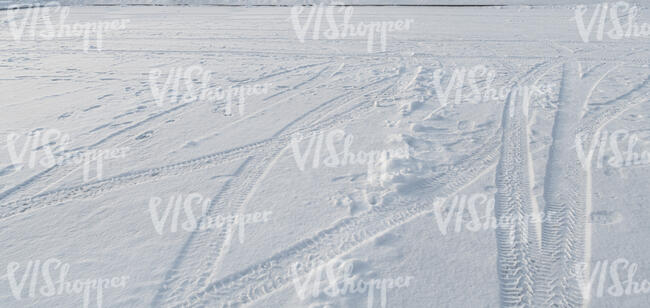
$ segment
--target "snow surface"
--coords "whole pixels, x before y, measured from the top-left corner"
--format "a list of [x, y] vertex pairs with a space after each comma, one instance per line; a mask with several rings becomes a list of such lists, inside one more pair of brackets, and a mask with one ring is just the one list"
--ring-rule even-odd
[[[316, 4], [324, 3], [328, 4], [367, 5], [471, 5], [560, 5], [569, 5], [594, 4], [605, 3], [601, 0], [350, 0], [346, 1], [326, 0], [221, 0], [59, 0], [58, 2], [64, 5], [224, 5], [247, 6], [262, 5], [266, 6]], [[1, 0], [0, 6], [6, 7], [12, 5], [24, 5], [32, 3], [46, 3], [50, 1], [28, 0]], [[630, 1], [639, 5], [643, 5], [645, 1]]]
[[[98, 303], [98, 290], [89, 287], [88, 307], [217, 307], [221, 305], [265, 307], [647, 307], [650, 291], [616, 293], [614, 276], [598, 270], [589, 300], [582, 294], [575, 268], [588, 263], [593, 272], [622, 259], [630, 266], [615, 268], [623, 281], [635, 263], [634, 282], [650, 281], [648, 164], [619, 167], [610, 161], [617, 153], [596, 151], [584, 168], [577, 148], [612, 145], [611, 138], [600, 144], [596, 134], [622, 132], [619, 146], [624, 153], [633, 134], [637, 140], [631, 152], [650, 152], [649, 53], [648, 37], [596, 38], [596, 29], [585, 43], [576, 24], [574, 6], [540, 7], [355, 7], [351, 23], [413, 20], [408, 30], [388, 32], [384, 51], [378, 36], [369, 47], [367, 36], [330, 39], [308, 27], [302, 42], [292, 20], [291, 7], [71, 7], [67, 24], [126, 20], [124, 28], [104, 31], [100, 44], [94, 34], [88, 42], [77, 36], [33, 40], [28, 23], [22, 40], [13, 39], [9, 18], [2, 20], [0, 70], [0, 236], [0, 307], [83, 307], [84, 293], [49, 295], [42, 264], [49, 260], [53, 282], [68, 264], [66, 282], [117, 278], [114, 286], [104, 287]], [[262, 92], [245, 97], [245, 105], [205, 99], [181, 101], [190, 84], [197, 89], [206, 75], [206, 89], [257, 87]], [[103, 160], [101, 179], [84, 179], [84, 167], [74, 157], [100, 150], [117, 151], [113, 158]], [[203, 230], [187, 225], [187, 208], [203, 222], [235, 215], [248, 216], [248, 223]], [[330, 294], [331, 278], [339, 284], [391, 280], [391, 287]], [[55, 165], [28, 162], [32, 153], [42, 160], [48, 151], [75, 156]], [[496, 217], [532, 217], [542, 214], [552, 217], [541, 222], [489, 224]], [[473, 71], [475, 84], [449, 85], [454, 73]], [[475, 102], [472, 85], [493, 89], [497, 97]], [[541, 88], [525, 101], [510, 90]], [[324, 264], [319, 288], [307, 280]], [[361, 154], [375, 159], [343, 163], [343, 158]], [[640, 10], [637, 23], [650, 22], [648, 11]], [[209, 74], [183, 75], [190, 67]], [[598, 282], [604, 277], [604, 294], [598, 295]], [[22, 162], [12, 156], [25, 146]], [[37, 137], [53, 132], [49, 142]], [[304, 25], [309, 9], [298, 20]]]

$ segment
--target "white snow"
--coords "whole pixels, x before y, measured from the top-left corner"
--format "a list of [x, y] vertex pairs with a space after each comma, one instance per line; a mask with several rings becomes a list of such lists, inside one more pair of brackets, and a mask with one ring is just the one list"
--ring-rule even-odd
[[[311, 8], [186, 6], [70, 6], [60, 35], [59, 11], [52, 10], [53, 38], [42, 20], [30, 23], [35, 10], [3, 11], [0, 54], [0, 241], [0, 307], [82, 307], [173, 307], [180, 306], [317, 307], [575, 307], [645, 307], [650, 299], [650, 286], [643, 292], [644, 280], [650, 280], [648, 167], [650, 163], [649, 79], [650, 47], [647, 36], [619, 35], [609, 19], [599, 39], [599, 7], [591, 6], [579, 21], [574, 0], [534, 2], [567, 5], [486, 7], [352, 7], [350, 25], [392, 23], [382, 42], [382, 34], [332, 35], [325, 10], [320, 30], [308, 20]], [[640, 292], [617, 292], [615, 272], [624, 281], [633, 268]], [[588, 297], [576, 269], [587, 264], [596, 275]], [[104, 29], [74, 34], [73, 25], [93, 24]], [[641, 27], [650, 20], [647, 10], [640, 9], [634, 22]], [[336, 8], [334, 22], [341, 26], [345, 8]], [[75, 292], [74, 280], [90, 283]]]

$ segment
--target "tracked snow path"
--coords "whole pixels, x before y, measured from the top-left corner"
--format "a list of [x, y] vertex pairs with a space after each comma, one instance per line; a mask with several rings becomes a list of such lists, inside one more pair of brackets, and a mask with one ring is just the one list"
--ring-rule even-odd
[[494, 163], [498, 155], [499, 141], [495, 136], [483, 147], [476, 152], [471, 154], [469, 159], [440, 178], [430, 179], [425, 187], [432, 197], [427, 200], [407, 200], [395, 199], [388, 201], [389, 204], [374, 208], [360, 216], [344, 219], [311, 237], [307, 238], [276, 254], [265, 261], [211, 283], [190, 295], [186, 301], [174, 305], [179, 307], [212, 306], [239, 306], [251, 303], [290, 284], [293, 277], [291, 270], [295, 264], [301, 264], [299, 275], [307, 274], [315, 268], [314, 263], [327, 262], [396, 227], [412, 220], [417, 217], [433, 211], [435, 199], [450, 197], [484, 174]]
[[[496, 185], [497, 189], [495, 207], [495, 218], [499, 223], [496, 230], [498, 256], [497, 263], [501, 292], [502, 307], [532, 307], [534, 292], [535, 267], [540, 244], [538, 240], [538, 221], [531, 219], [539, 215], [539, 210], [532, 201], [529, 179], [531, 178], [529, 164], [530, 160], [527, 118], [528, 98], [525, 93], [515, 93], [511, 92], [506, 101], [502, 118], [503, 135], [502, 142], [502, 149], [496, 173]], [[521, 80], [521, 84], [525, 86], [536, 73]], [[540, 68], [534, 70], [540, 74]]]
[[128, 172], [117, 176], [94, 182], [73, 187], [67, 187], [48, 192], [32, 197], [8, 203], [1, 204], [0, 219], [4, 219], [29, 210], [33, 210], [58, 204], [68, 201], [91, 198], [98, 196], [107, 192], [129, 186], [155, 181], [170, 176], [176, 176], [183, 175], [196, 170], [212, 167], [245, 158], [250, 150], [261, 146], [271, 142], [269, 139], [244, 146], [177, 163], [143, 170]]
[[[292, 247], [277, 254], [268, 260], [209, 284], [190, 295], [186, 301], [177, 304], [174, 306], [238, 306], [248, 304], [288, 285], [293, 277], [291, 270], [293, 265], [300, 264], [299, 274], [304, 275], [314, 270], [314, 264], [320, 262], [325, 263], [348, 252], [362, 244], [398, 226], [433, 210], [434, 204], [433, 196], [437, 196], [439, 201], [449, 197], [461, 190], [489, 170], [496, 159], [500, 142], [494, 135], [486, 145], [476, 152], [470, 154], [471, 159], [450, 168], [448, 173], [440, 177], [430, 179], [420, 189], [427, 191], [432, 198], [427, 200], [410, 200], [404, 201], [399, 198], [391, 200], [385, 205], [374, 208], [360, 216], [350, 218], [337, 222], [334, 226], [319, 232], [316, 236], [305, 239]], [[525, 121], [521, 120], [523, 105], [514, 103], [509, 105], [521, 110], [515, 119], [517, 126], [513, 128], [511, 120], [504, 119], [504, 126], [509, 132], [503, 132], [503, 138], [518, 136], [524, 140], [514, 140], [512, 144], [517, 148], [523, 146], [528, 150], [528, 141]], [[537, 254], [538, 245], [536, 233], [540, 226], [531, 225], [523, 231], [518, 229], [511, 235], [526, 238], [529, 232], [533, 235], [533, 248], [529, 250], [528, 243], [500, 249], [505, 255], [509, 250], [516, 254], [525, 254], [525, 259], [530, 259], [527, 254]], [[528, 175], [524, 172], [528, 170], [529, 157], [527, 153], [519, 163], [513, 163], [506, 154], [502, 154], [502, 171], [505, 165], [516, 169], [509, 169], [502, 173], [524, 171], [519, 178], [520, 183], [527, 183]], [[520, 267], [521, 261], [511, 265], [515, 274], [523, 273], [527, 278], [526, 300], [528, 304], [532, 303], [532, 270]], [[528, 79], [539, 78], [542, 73], [538, 66], [516, 81], [523, 83]], [[524, 202], [513, 207], [524, 210], [530, 215], [538, 215], [538, 208], [532, 208], [529, 196], [526, 209], [522, 206]], [[525, 193], [531, 190], [525, 185], [510, 185], [510, 189], [521, 188]], [[510, 275], [506, 270], [510, 267], [506, 265], [501, 267], [506, 276]], [[510, 117], [510, 109], [504, 108], [504, 116]], [[509, 278], [503, 278], [505, 289], [511, 285], [506, 282]], [[517, 153], [511, 146], [509, 154]]]
[[[585, 205], [586, 195], [586, 171], [581, 165], [575, 149], [575, 142], [582, 116], [584, 103], [589, 97], [591, 89], [603, 78], [603, 74], [596, 73], [597, 77], [582, 79], [580, 64], [576, 61], [571, 60], [564, 64], [559, 104], [552, 133], [553, 137], [546, 172], [544, 191], [545, 207], [542, 234], [542, 252], [536, 294], [538, 298], [537, 305], [545, 307], [579, 307], [586, 303], [581, 292], [575, 272], [576, 267], [588, 260], [590, 252], [587, 248], [587, 220], [588, 210]], [[605, 68], [598, 68], [599, 73]]]
[[[126, 289], [107, 291], [105, 305], [165, 307], [270, 306], [297, 307], [290, 292], [277, 295], [320, 265], [338, 259], [368, 257], [368, 272], [375, 277], [416, 274], [413, 288], [392, 292], [388, 307], [496, 306], [511, 307], [576, 307], [589, 305], [574, 271], [575, 264], [591, 262], [590, 215], [593, 172], [594, 202], [604, 201], [599, 192], [604, 176], [577, 160], [575, 137], [581, 135], [584, 150], [599, 141], [593, 138], [609, 123], [642, 130], [648, 111], [627, 112], [650, 98], [650, 79], [633, 85], [649, 63], [646, 44], [636, 38], [581, 43], [572, 16], [574, 7], [477, 9], [473, 8], [358, 8], [354, 18], [373, 20], [415, 18], [412, 29], [388, 35], [388, 50], [370, 54], [366, 50], [367, 40], [359, 37], [344, 40], [310, 39], [301, 44], [288, 18], [290, 8], [80, 8], [82, 21], [110, 16], [132, 18], [133, 28], [106, 36], [103, 50], [84, 53], [76, 48], [82, 39], [64, 38], [40, 42], [14, 41], [7, 32], [0, 36], [7, 58], [0, 65], [9, 93], [7, 128], [0, 132], [50, 127], [73, 132], [76, 151], [131, 147], [133, 157], [107, 164], [110, 174], [103, 180], [83, 183], [71, 175], [80, 168], [71, 162], [45, 170], [0, 168], [0, 235], [5, 246], [0, 259], [19, 262], [64, 255], [81, 278], [115, 274], [117, 267], [133, 277]], [[564, 62], [558, 112], [553, 120], [554, 101], [545, 96], [537, 116], [528, 118], [521, 98], [511, 93], [504, 106], [438, 106], [428, 76], [433, 70], [497, 64], [497, 72], [516, 77], [503, 88], [532, 85], [552, 67]], [[413, 159], [390, 161], [406, 182], [369, 183], [355, 167], [306, 171], [293, 178], [294, 164], [285, 154], [294, 134], [309, 135], [340, 128], [366, 139], [356, 144], [363, 150], [391, 142], [409, 147]], [[226, 215], [239, 215], [264, 208], [308, 218], [293, 225], [292, 216], [279, 218], [277, 223], [249, 231], [245, 246], [234, 243], [243, 234], [238, 227], [159, 235], [154, 232], [144, 204], [129, 205], [123, 201], [144, 200], [179, 187], [183, 192], [214, 187], [207, 195], [212, 201], [202, 221]], [[210, 113], [226, 104], [194, 102], [155, 107], [148, 94], [146, 72], [151, 69], [198, 65], [218, 71], [219, 78], [209, 86], [274, 83], [270, 94], [249, 100], [247, 113], [228, 118]], [[437, 244], [454, 236], [441, 237], [424, 217], [455, 194], [496, 191], [496, 220], [505, 222], [477, 248], [472, 244], [484, 234], [459, 234], [460, 240], [450, 239], [460, 252], [438, 249]], [[7, 288], [0, 288], [0, 306], [79, 306], [74, 298], [29, 298], [16, 305]], [[452, 286], [466, 287], [466, 282], [480, 284], [480, 293], [466, 298], [437, 296], [431, 301], [413, 299]], [[322, 296], [305, 305], [362, 307], [354, 296], [326, 299]], [[539, 171], [545, 172], [545, 222], [536, 224]], [[591, 95], [601, 98], [623, 88], [630, 90], [607, 102], [589, 103]], [[213, 175], [214, 184], [183, 181], [194, 176]], [[532, 166], [545, 156], [549, 142], [551, 153], [546, 170]], [[481, 273], [463, 273], [468, 267], [456, 260], [489, 269]], [[417, 245], [421, 255], [390, 258]], [[461, 265], [431, 282], [430, 272]], [[385, 198], [379, 203], [367, 199], [365, 187]], [[353, 201], [349, 208], [337, 208], [339, 195]], [[314, 188], [292, 191], [306, 177]], [[327, 215], [312, 218], [306, 202]], [[474, 249], [487, 257], [473, 260], [465, 250]], [[412, 230], [432, 231], [429, 238], [413, 235]], [[581, 61], [598, 62], [582, 73]], [[138, 236], [127, 244], [117, 234]], [[92, 251], [87, 248], [98, 241], [105, 246]], [[544, 120], [554, 121], [552, 137]], [[283, 201], [270, 206], [257, 200]], [[395, 183], [408, 189], [391, 192]], [[443, 253], [439, 263], [429, 256]], [[284, 200], [288, 190], [296, 199]], [[299, 263], [298, 278], [291, 270]], [[222, 176], [225, 168], [235, 173]], [[336, 204], [323, 201], [329, 196]]]
[[[182, 249], [172, 268], [167, 275], [165, 283], [155, 297], [152, 305], [156, 306], [164, 303], [165, 306], [172, 306], [184, 301], [194, 292], [210, 282], [218, 269], [221, 259], [232, 241], [235, 228], [218, 228], [220, 229], [194, 232]], [[262, 180], [264, 174], [273, 168], [274, 163], [288, 145], [288, 138], [282, 142], [277, 142], [242, 165], [237, 178], [228, 182], [217, 196], [213, 199], [218, 204], [211, 204], [209, 213], [201, 219], [206, 219], [221, 214], [241, 214], [244, 209], [246, 201], [254, 194], [256, 185]], [[391, 87], [380, 87], [392, 78], [380, 78], [380, 79], [349, 93], [330, 99], [286, 125], [274, 135], [283, 135], [284, 131], [294, 127], [293, 132], [315, 132], [327, 130], [350, 120], [357, 119], [370, 104], [362, 102], [349, 107], [347, 111], [330, 116], [329, 113], [344, 105], [363, 99], [369, 93], [385, 91]], [[379, 87], [379, 89], [366, 90], [367, 86]], [[331, 117], [337, 121], [324, 121]], [[344, 103], [335, 103], [342, 100]]]
[[[170, 176], [182, 175], [199, 169], [214, 167], [248, 157], [253, 151], [270, 147], [278, 143], [287, 144], [291, 137], [291, 133], [300, 132], [305, 134], [318, 131], [318, 127], [304, 124], [300, 126], [295, 123], [290, 123], [270, 138], [242, 146], [192, 159], [163, 166], [142, 170], [128, 172], [110, 178], [72, 187], [68, 187], [40, 193], [35, 196], [10, 202], [0, 205], [0, 220], [23, 212], [59, 204], [65, 201], [92, 198], [113, 190], [132, 185], [137, 185], [154, 181]], [[367, 87], [387, 82], [390, 78], [380, 78], [364, 86], [359, 87], [356, 92], [363, 93], [354, 97], [352, 92], [341, 95], [322, 103], [313, 111], [334, 110], [336, 100], [351, 99], [351, 103], [376, 90], [365, 91]], [[53, 178], [54, 174], [47, 174], [58, 170], [56, 175], [63, 177], [76, 167], [69, 165], [57, 165], [41, 173], [18, 186], [16, 190], [32, 185], [36, 182]], [[319, 113], [309, 112], [300, 120], [304, 123], [314, 123], [318, 117], [323, 117]], [[357, 104], [356, 109], [366, 110], [372, 106]], [[290, 131], [291, 126], [299, 126]], [[362, 111], [356, 110], [354, 114], [358, 114]], [[333, 122], [331, 127], [337, 123]], [[342, 119], [347, 117], [343, 115]]]
[[[111, 140], [115, 140], [111, 147], [126, 146], [130, 148], [136, 148], [135, 139], [129, 136], [118, 138], [139, 128], [143, 132], [159, 127], [166, 121], [182, 114], [199, 106], [199, 102], [195, 101], [181, 104], [180, 104], [144, 118], [129, 126], [114, 132], [84, 148], [93, 149], [110, 142]], [[48, 182], [49, 184], [43, 189], [37, 193], [35, 197], [52, 193], [61, 190], [47, 191], [53, 184], [68, 176], [81, 168], [70, 163], [71, 159], [49, 168], [31, 177], [25, 181], [6, 191], [0, 194], [0, 200], [4, 200], [16, 193], [41, 183]], [[254, 79], [240, 83], [244, 84], [257, 82], [275, 77], [280, 77], [286, 74], [302, 70], [309, 68], [322, 66], [331, 62], [324, 62], [315, 64], [303, 65], [269, 74], [263, 75]], [[232, 149], [193, 159], [192, 161], [210, 159], [220, 155], [237, 149]], [[9, 203], [9, 208], [16, 203], [20, 203], [24, 204], [34, 197], [27, 199], [17, 200]], [[273, 103], [276, 105], [283, 102], [286, 102], [287, 98], [282, 98]], [[317, 80], [321, 82], [311, 88], [321, 85], [328, 80]], [[231, 161], [229, 159], [219, 160], [219, 163]], [[304, 90], [293, 94], [295, 96], [304, 92]], [[243, 146], [240, 149], [247, 151], [247, 146]], [[278, 93], [271, 96], [281, 96], [282, 93]], [[181, 165], [185, 162], [183, 161], [173, 165]], [[312, 77], [308, 82], [315, 81]], [[228, 125], [229, 126], [238, 123], [235, 122]], [[34, 208], [40, 207], [37, 203]], [[307, 83], [307, 81], [300, 84], [303, 85]], [[293, 88], [298, 89], [299, 85]], [[142, 171], [135, 171], [136, 174]], [[114, 177], [107, 180], [114, 180]], [[0, 218], [5, 217], [0, 214]], [[100, 183], [106, 181], [97, 181]], [[171, 98], [171, 94], [167, 99]], [[166, 169], [166, 167], [160, 167]]]
[[[599, 112], [588, 112], [589, 99], [599, 84], [617, 65], [598, 64], [585, 75], [579, 63], [572, 57], [563, 66], [563, 78], [559, 109], [556, 116], [551, 160], [547, 166], [547, 181], [563, 181], [560, 185], [545, 186], [545, 197], [549, 205], [542, 216], [532, 196], [533, 167], [529, 145], [526, 103], [522, 104], [509, 95], [502, 120], [503, 132], [502, 151], [496, 174], [497, 188], [495, 213], [497, 221], [508, 221], [497, 228], [498, 270], [500, 277], [502, 307], [566, 307], [587, 306], [589, 301], [581, 291], [579, 279], [590, 279], [576, 275], [576, 266], [590, 263], [590, 236], [591, 229], [586, 217], [591, 211], [591, 165], [582, 169], [575, 150], [577, 136], [581, 136], [583, 148], [589, 149], [595, 135], [609, 122], [636, 104], [645, 101], [650, 93], [648, 89], [648, 78], [631, 90], [613, 100], [616, 104]], [[541, 77], [539, 69], [536, 76], [530, 76], [536, 81]], [[547, 217], [542, 228], [541, 217]], [[568, 174], [561, 171], [568, 170]]]
[[[648, 103], [650, 96], [650, 76], [646, 76], [645, 80], [631, 90], [619, 96], [612, 101], [617, 103], [601, 112], [589, 113], [584, 116], [578, 129], [578, 133], [582, 140], [581, 144], [576, 143], [576, 146], [582, 146], [583, 148], [590, 149], [592, 144], [601, 141], [594, 138], [600, 135], [601, 131], [608, 123], [617, 118], [632, 107], [642, 103]], [[585, 228], [585, 257], [583, 270], [581, 273], [576, 269], [573, 273], [577, 279], [582, 280], [581, 286], [589, 285], [591, 269], [591, 223], [587, 222]], [[592, 210], [592, 166], [591, 161], [586, 163], [585, 168], [585, 186], [586, 192], [585, 205], [587, 216]], [[583, 298], [583, 306], [588, 307], [591, 299], [591, 288], [581, 289]]]

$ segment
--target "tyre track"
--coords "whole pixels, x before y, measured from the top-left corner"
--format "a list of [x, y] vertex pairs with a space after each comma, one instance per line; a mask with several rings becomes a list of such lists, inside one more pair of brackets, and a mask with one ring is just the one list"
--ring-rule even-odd
[[[218, 54], [229, 54], [253, 56], [276, 56], [281, 55], [295, 57], [329, 57], [330, 55], [326, 53], [285, 52], [265, 51], [239, 50], [232, 49], [224, 50], [163, 50], [141, 49], [134, 50], [122, 49], [102, 49], [102, 53], [109, 54], [150, 53], [187, 54], [202, 54], [208, 52]], [[437, 54], [418, 52], [418, 57], [430, 57], [438, 59], [473, 59], [489, 61], [506, 60], [533, 60], [550, 61], [557, 60], [559, 57], [541, 55], [537, 56], [519, 55], [486, 56], [468, 55], [457, 55]], [[603, 56], [594, 56], [586, 57], [577, 57], [576, 59], [582, 61], [598, 61], [611, 63], [622, 62], [632, 63], [637, 66], [641, 66], [650, 64], [650, 60], [646, 57], [641, 57], [635, 58], [631, 57]], [[358, 57], [370, 59], [376, 58], [376, 55], [364, 53], [340, 53], [336, 56], [345, 57]], [[49, 50], [39, 49], [38, 54], [65, 54], [58, 50]], [[13, 53], [20, 53], [25, 50], [13, 49], [1, 49], [0, 52]], [[401, 57], [399, 52], [384, 52], [385, 57]], [[546, 43], [546, 40], [542, 41], [537, 41], [537, 43]]]
[[[641, 103], [649, 100], [650, 96], [650, 78], [646, 78], [642, 83], [628, 92], [620, 96], [605, 104], [607, 105], [612, 104], [612, 106], [607, 107], [603, 112], [593, 112], [586, 115], [582, 120], [578, 132], [588, 138], [593, 138], [595, 132], [616, 117], [630, 108]], [[588, 144], [592, 139], [585, 139], [585, 143]]]
[[57, 189], [31, 197], [0, 205], [0, 219], [4, 219], [29, 210], [33, 210], [69, 201], [96, 197], [104, 193], [130, 186], [156, 181], [169, 176], [178, 176], [201, 169], [214, 167], [248, 157], [248, 152], [278, 141], [279, 139], [268, 139], [227, 150], [180, 162], [153, 168], [136, 171], [127, 172], [117, 176], [85, 184]]
[[[251, 151], [263, 148], [275, 143], [288, 143], [291, 134], [286, 134], [270, 138], [246, 145], [188, 160], [163, 166], [137, 171], [127, 172], [117, 176], [76, 186], [62, 188], [39, 194], [35, 196], [18, 200], [0, 205], [0, 220], [31, 210], [37, 209], [58, 204], [66, 201], [84, 199], [96, 197], [104, 193], [125, 187], [156, 181], [169, 176], [176, 176], [202, 169], [214, 167], [250, 156]], [[334, 120], [324, 122], [319, 125], [311, 126], [305, 126], [295, 130], [295, 132], [316, 132], [343, 122]], [[317, 108], [326, 107], [335, 107], [329, 102], [321, 105]], [[347, 120], [352, 119], [358, 112], [348, 115]], [[362, 102], [353, 108], [363, 105], [371, 105]], [[382, 79], [385, 83], [392, 78]], [[363, 110], [370, 108], [366, 106]], [[347, 119], [344, 116], [341, 120]]]
[[[217, 260], [214, 256], [223, 253], [225, 242], [233, 228], [225, 226], [215, 230], [196, 231], [192, 233], [176, 259], [165, 280], [165, 284], [157, 293], [152, 306], [160, 306], [162, 301], [175, 301], [179, 298], [183, 298], [188, 290], [192, 290], [201, 286], [208, 279]], [[238, 209], [243, 206], [247, 194], [257, 182], [269, 160], [268, 156], [262, 158], [250, 157], [240, 166], [235, 176], [226, 182], [217, 195], [213, 198], [206, 216], [202, 216], [200, 222], [219, 215], [229, 215], [238, 214]], [[277, 143], [272, 151], [279, 150]]]
[[[584, 144], [590, 145], [594, 142], [599, 142], [593, 138], [600, 135], [601, 131], [610, 121], [615, 119], [631, 108], [643, 102], [647, 102], [650, 95], [650, 91], [647, 87], [650, 79], [646, 78], [639, 86], [613, 100], [614, 103], [622, 99], [626, 100], [609, 108], [595, 116], [593, 121], [583, 119], [583, 123], [580, 124], [579, 132], [582, 136], [586, 136]], [[591, 273], [590, 267], [591, 261], [591, 223], [587, 222], [585, 230], [586, 239], [585, 250], [585, 258], [584, 262], [586, 271], [581, 273], [577, 271], [575, 272], [576, 278], [583, 281], [583, 285], [588, 285], [589, 277], [581, 276], [585, 273]], [[587, 216], [592, 212], [592, 166], [590, 163], [585, 166], [586, 172], [586, 198], [585, 202]], [[588, 306], [591, 296], [591, 290], [582, 290], [584, 299], [583, 306]]]
[[[531, 186], [534, 179], [532, 160], [530, 149], [528, 115], [531, 97], [523, 97], [527, 93], [509, 92], [503, 110], [502, 119], [502, 148], [496, 172], [495, 220], [500, 222], [495, 231], [497, 243], [497, 270], [499, 277], [501, 307], [532, 307], [535, 293], [535, 285], [536, 263], [539, 258], [541, 224], [535, 219], [539, 217], [539, 208], [533, 198]], [[552, 69], [556, 66], [558, 61], [551, 61], [538, 64], [511, 82], [511, 89], [518, 89], [537, 82]], [[516, 69], [510, 66], [511, 70]]]
[[[206, 284], [219, 266], [219, 262], [228, 248], [234, 229], [230, 228], [222, 228], [213, 232], [208, 232], [193, 233], [165, 278], [165, 283], [154, 298], [152, 305], [157, 306], [165, 302], [166, 306], [187, 298], [188, 292], [193, 292]], [[288, 145], [288, 138], [284, 138], [285, 142], [279, 142], [270, 150], [265, 148], [263, 153], [259, 154], [260, 159], [253, 157], [248, 169], [243, 165], [246, 170], [241, 175], [229, 182], [215, 198], [217, 205], [211, 203], [211, 212], [207, 217], [213, 217], [221, 212], [242, 214], [247, 200], [251, 197], [264, 174], [273, 167], [274, 162]], [[334, 109], [338, 107], [334, 102], [342, 98], [352, 96], [353, 92], [328, 100], [282, 128], [278, 133], [282, 132], [293, 126], [298, 126], [297, 131], [309, 131], [314, 132], [331, 128], [341, 122], [324, 122], [320, 125], [312, 125], [322, 113], [327, 114], [327, 109]], [[376, 91], [372, 90], [358, 96], [357, 99]], [[387, 82], [393, 78], [381, 78], [380, 81]], [[358, 104], [346, 112], [356, 111]], [[394, 86], [391, 85], [381, 90], [385, 91]], [[349, 104], [349, 100], [344, 100], [344, 105]], [[370, 85], [378, 85], [382, 83], [374, 82]], [[321, 113], [315, 112], [322, 109]], [[348, 120], [356, 118], [352, 116]]]
[[530, 155], [528, 145], [529, 141], [527, 124], [524, 118], [524, 105], [519, 103], [517, 95], [513, 96], [511, 91], [507, 98], [502, 117], [503, 134], [502, 139], [502, 148], [496, 174], [496, 184], [497, 188], [495, 210], [495, 217], [498, 222], [508, 222], [498, 224], [496, 231], [498, 260], [497, 264], [501, 293], [501, 306], [506, 307], [532, 307], [534, 294], [535, 263], [539, 250], [538, 233], [538, 227], [530, 222], [530, 217], [539, 213], [532, 201], [529, 168]]
[[345, 253], [394, 228], [425, 214], [432, 212], [434, 208], [434, 195], [442, 198], [452, 195], [485, 173], [494, 164], [499, 150], [499, 138], [493, 137], [482, 147], [471, 153], [470, 158], [459, 164], [457, 168], [435, 179], [431, 179], [423, 186], [432, 193], [427, 200], [414, 203], [413, 200], [397, 199], [387, 205], [375, 207], [362, 215], [343, 219], [337, 222], [333, 226], [297, 243], [262, 262], [207, 285], [190, 296], [182, 302], [170, 305], [176, 307], [215, 306], [237, 306], [255, 301], [286, 286], [292, 278], [291, 269], [294, 264], [302, 264], [299, 275], [304, 275], [313, 269], [314, 261], [326, 262]]
[[[600, 79], [588, 78], [582, 80], [579, 74], [580, 69], [578, 61], [568, 61], [563, 68], [563, 76], [559, 102], [552, 133], [553, 139], [551, 146], [547, 165], [544, 189], [545, 208], [542, 229], [541, 261], [539, 269], [536, 305], [546, 307], [579, 307], [587, 303], [580, 290], [580, 283], [574, 273], [577, 266], [589, 260], [587, 215], [588, 209], [585, 201], [588, 197], [585, 182], [588, 173], [582, 168], [575, 150], [575, 139], [579, 130], [583, 109], [583, 102], [589, 99], [590, 92], [604, 76]], [[606, 67], [595, 69], [602, 72]]]
[[[56, 165], [33, 176], [23, 182], [0, 194], [0, 201], [18, 192], [22, 191], [39, 183], [45, 181], [50, 180], [56, 177], [62, 179], [79, 168], [70, 165], [71, 159], [65, 161], [60, 165]], [[129, 126], [112, 133], [107, 136], [88, 146], [79, 148], [80, 149], [94, 149], [101, 145], [106, 143], [112, 139], [135, 129], [147, 125], [161, 117], [161, 124], [176, 112], [193, 105], [199, 105], [194, 101], [169, 108], [158, 113], [147, 117]], [[304, 69], [332, 63], [334, 61], [324, 61], [326, 62], [298, 66], [296, 67], [267, 75], [265, 75], [253, 80], [242, 81], [240, 84], [256, 82], [289, 73], [295, 72]], [[128, 138], [115, 146], [115, 147], [127, 144], [133, 144], [132, 138]], [[4, 218], [0, 214], [0, 219]], [[320, 75], [322, 71], [317, 74]], [[37, 195], [41, 195], [39, 192]]]

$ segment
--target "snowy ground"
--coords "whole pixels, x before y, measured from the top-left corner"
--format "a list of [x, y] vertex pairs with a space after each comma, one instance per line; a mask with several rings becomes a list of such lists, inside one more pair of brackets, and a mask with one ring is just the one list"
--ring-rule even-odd
[[[613, 24], [606, 19], [603, 38], [598, 39], [599, 14], [588, 32], [593, 6], [577, 22], [575, 6], [535, 8], [354, 7], [350, 23], [394, 22], [382, 45], [381, 35], [333, 38], [325, 11], [320, 31], [307, 22], [310, 9], [293, 16], [291, 7], [71, 7], [65, 24], [117, 21], [99, 36], [91, 31], [88, 39], [63, 33], [47, 40], [37, 32], [48, 27], [27, 22], [23, 33], [16, 30], [28, 10], [3, 15], [0, 54], [0, 215], [0, 307], [83, 307], [118, 307], [233, 306], [272, 307], [646, 307], [650, 299], [649, 197], [650, 137], [649, 81], [650, 47], [647, 36], [608, 36]], [[650, 23], [648, 11], [640, 10], [635, 24]], [[341, 25], [344, 12], [334, 8], [335, 23]], [[60, 11], [53, 11], [56, 30]]]
[[[330, 4], [343, 3], [350, 5], [533, 5], [538, 6], [561, 5], [592, 4], [602, 3], [602, 0], [582, 0], [578, 1], [574, 0], [350, 0], [346, 1], [332, 0], [59, 0], [58, 2], [64, 5], [218, 5], [241, 6], [267, 6], [290, 5], [298, 5], [318, 3]], [[34, 3], [47, 3], [47, 2], [35, 0], [0, 0], [0, 7], [7, 5], [26, 5]]]

